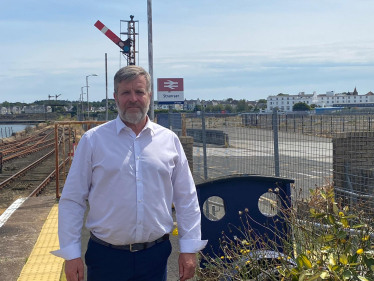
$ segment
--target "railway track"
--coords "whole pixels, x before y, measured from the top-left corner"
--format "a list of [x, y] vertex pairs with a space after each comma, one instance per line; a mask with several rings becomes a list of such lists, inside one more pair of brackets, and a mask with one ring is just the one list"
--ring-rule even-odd
[[[45, 194], [55, 194], [55, 182], [51, 181], [56, 175], [55, 166], [55, 157], [50, 157], [55, 155], [55, 149], [47, 149], [54, 146], [54, 139], [48, 140], [47, 139], [55, 130], [51, 130], [46, 136], [41, 137], [35, 137], [30, 145], [30, 139], [28, 139], [28, 145], [23, 148], [23, 151], [18, 150], [10, 156], [12, 159], [3, 158], [5, 162], [17, 163], [18, 165], [20, 161], [28, 165], [22, 165], [22, 168], [17, 171], [11, 169], [0, 175], [0, 214], [17, 199], [23, 197], [27, 197], [36, 196], [42, 193]], [[65, 172], [61, 174], [62, 168], [69, 165], [70, 158], [68, 157], [60, 164], [59, 169], [60, 186], [63, 186]], [[65, 150], [68, 151], [68, 138], [65, 138]], [[25, 140], [13, 145], [26, 145]], [[62, 144], [62, 134], [59, 134], [59, 144]], [[34, 161], [21, 161], [31, 157]], [[60, 149], [60, 153], [59, 158], [62, 159], [62, 153], [63, 149]]]

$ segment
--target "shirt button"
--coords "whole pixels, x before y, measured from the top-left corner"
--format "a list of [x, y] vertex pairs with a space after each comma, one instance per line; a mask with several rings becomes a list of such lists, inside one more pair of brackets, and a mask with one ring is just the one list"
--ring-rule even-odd
[[141, 222], [138, 222], [138, 225], [141, 225]]
[[140, 178], [136, 179], [139, 181], [140, 181]]
[[137, 157], [138, 160], [140, 157]]
[[137, 201], [140, 203], [142, 200]]

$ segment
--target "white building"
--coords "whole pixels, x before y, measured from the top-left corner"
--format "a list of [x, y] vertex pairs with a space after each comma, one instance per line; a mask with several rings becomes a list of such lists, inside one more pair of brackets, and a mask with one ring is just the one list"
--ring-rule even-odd
[[4, 115], [8, 113], [8, 111], [6, 107], [0, 107], [0, 114]]
[[314, 91], [312, 95], [307, 95], [303, 92], [301, 92], [297, 95], [292, 95], [270, 96], [267, 99], [267, 105], [266, 112], [272, 112], [274, 107], [278, 107], [282, 111], [288, 112], [292, 111], [293, 105], [299, 102], [303, 102], [309, 105], [314, 104], [320, 107], [346, 106], [347, 107], [374, 107], [374, 95], [371, 91], [364, 95], [358, 95], [356, 87], [353, 92], [343, 93], [336, 93], [336, 95], [334, 91], [327, 91], [326, 94], [317, 95]]
[[355, 88], [353, 92], [343, 93], [338, 93], [336, 94], [332, 91], [328, 92], [327, 91], [325, 95], [318, 95], [318, 99], [320, 107], [342, 106], [358, 107], [362, 106], [363, 107], [369, 104], [374, 103], [374, 93], [370, 92], [364, 95], [358, 95], [356, 88]]
[[292, 95], [270, 96], [267, 99], [267, 107], [265, 111], [266, 112], [272, 112], [273, 108], [277, 107], [279, 110], [287, 112], [293, 111], [292, 110], [294, 104], [299, 102], [303, 102], [309, 105], [318, 103], [318, 100], [316, 92], [313, 92], [313, 94], [305, 94], [305, 92], [298, 92], [300, 93], [296, 95]]

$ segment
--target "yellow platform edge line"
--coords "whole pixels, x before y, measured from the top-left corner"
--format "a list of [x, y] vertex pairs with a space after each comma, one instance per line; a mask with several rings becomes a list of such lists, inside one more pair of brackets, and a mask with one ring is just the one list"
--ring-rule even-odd
[[58, 239], [58, 228], [56, 219], [58, 216], [58, 204], [55, 204], [52, 208], [43, 226], [36, 243], [26, 263], [23, 268], [17, 281], [28, 281], [32, 280], [43, 281], [59, 281], [62, 276], [62, 272], [64, 260], [61, 258], [53, 256], [50, 252], [59, 248]]

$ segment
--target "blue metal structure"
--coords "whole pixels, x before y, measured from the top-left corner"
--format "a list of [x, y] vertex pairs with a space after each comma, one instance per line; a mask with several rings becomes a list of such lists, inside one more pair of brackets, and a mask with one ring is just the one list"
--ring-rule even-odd
[[[279, 230], [283, 227], [281, 221], [275, 223], [274, 221], [279, 216], [267, 216], [262, 213], [259, 208], [259, 198], [271, 189], [274, 191], [277, 187], [280, 191], [276, 193], [281, 197], [279, 201], [285, 208], [287, 203], [291, 201], [291, 185], [295, 180], [276, 177], [269, 177], [253, 175], [236, 175], [229, 177], [221, 178], [196, 185], [200, 208], [202, 212], [201, 226], [202, 232], [202, 239], [209, 240], [208, 244], [202, 252], [212, 257], [219, 254], [220, 243], [219, 241], [222, 236], [222, 230], [231, 239], [235, 236], [243, 239], [243, 236], [236, 227], [240, 227], [243, 231], [243, 225], [239, 215], [239, 211], [243, 212], [242, 216], [244, 219], [244, 209], [248, 209], [248, 215], [258, 223], [251, 222], [251, 227], [256, 230], [259, 235], [264, 234], [268, 235], [269, 239], [274, 239], [273, 234], [266, 231], [265, 226], [272, 228], [276, 223]], [[213, 196], [217, 196], [223, 199], [223, 205], [225, 213], [221, 219], [215, 221], [207, 218], [204, 212], [204, 202]]]

